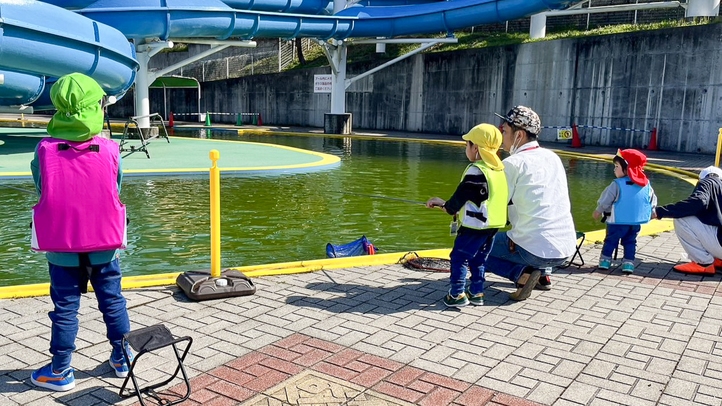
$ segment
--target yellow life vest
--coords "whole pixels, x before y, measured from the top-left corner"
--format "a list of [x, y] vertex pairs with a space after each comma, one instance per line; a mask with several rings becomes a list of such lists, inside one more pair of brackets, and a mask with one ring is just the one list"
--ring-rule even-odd
[[460, 223], [464, 227], [475, 229], [502, 228], [506, 225], [507, 221], [508, 187], [505, 175], [503, 170], [494, 170], [490, 168], [482, 161], [478, 161], [469, 165], [462, 176], [462, 181], [473, 165], [480, 169], [486, 178], [488, 187], [488, 199], [484, 201], [478, 206], [470, 201], [466, 202], [459, 212]]

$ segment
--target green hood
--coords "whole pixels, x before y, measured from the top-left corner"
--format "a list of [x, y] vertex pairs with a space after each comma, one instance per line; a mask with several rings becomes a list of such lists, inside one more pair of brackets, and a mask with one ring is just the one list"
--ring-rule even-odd
[[90, 77], [80, 73], [73, 73], [61, 77], [52, 87], [50, 91], [50, 98], [57, 111], [48, 124], [47, 131], [52, 137], [72, 141], [86, 141], [98, 134], [102, 131], [104, 115], [100, 103], [105, 93], [96, 81]]

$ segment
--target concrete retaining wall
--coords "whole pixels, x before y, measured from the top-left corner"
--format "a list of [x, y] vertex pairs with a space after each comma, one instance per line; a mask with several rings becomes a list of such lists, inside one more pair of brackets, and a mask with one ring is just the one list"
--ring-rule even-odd
[[[395, 130], [434, 133], [461, 134], [479, 122], [499, 122], [493, 112], [505, 112], [515, 104], [527, 105], [539, 112], [544, 125], [553, 126], [576, 124], [649, 130], [658, 128], [658, 145], [665, 150], [711, 153], [715, 152], [718, 130], [722, 125], [722, 79], [721, 58], [722, 24], [710, 25], [576, 39], [568, 39], [464, 51], [416, 55], [353, 84], [347, 92], [347, 111], [353, 114], [353, 129]], [[323, 127], [323, 114], [330, 111], [330, 94], [313, 94], [313, 74], [329, 72], [328, 67], [203, 83], [202, 110], [219, 112], [260, 112], [266, 125]], [[582, 128], [580, 132], [584, 144], [642, 148], [649, 143], [649, 133]], [[191, 91], [171, 91], [168, 103], [173, 111], [195, 111], [195, 94]], [[152, 92], [152, 111], [164, 111], [162, 93]], [[348, 67], [349, 78], [374, 66], [354, 65]], [[544, 129], [541, 140], [555, 140], [557, 130]], [[120, 104], [111, 113], [132, 114], [127, 103], [124, 111]], [[228, 115], [224, 121], [235, 123], [235, 117]]]

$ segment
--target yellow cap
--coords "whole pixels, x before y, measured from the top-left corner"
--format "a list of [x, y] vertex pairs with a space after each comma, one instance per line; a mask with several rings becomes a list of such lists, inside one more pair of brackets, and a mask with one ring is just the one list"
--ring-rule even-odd
[[498, 128], [491, 124], [483, 123], [474, 127], [466, 134], [462, 136], [462, 139], [471, 142], [478, 147], [480, 157], [491, 169], [498, 170], [503, 170], [504, 166], [497, 154], [502, 142], [502, 135]]

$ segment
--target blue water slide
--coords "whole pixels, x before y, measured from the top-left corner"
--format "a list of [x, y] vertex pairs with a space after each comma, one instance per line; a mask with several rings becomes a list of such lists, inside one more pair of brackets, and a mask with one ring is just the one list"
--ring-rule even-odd
[[[319, 14], [329, 9], [332, 4], [332, 0], [267, 0], [263, 1], [251, 0], [221, 0], [231, 8], [252, 11], [262, 11], [283, 12], [307, 14]], [[41, 0], [47, 3], [72, 10], [76, 10], [88, 7], [97, 0]], [[203, 0], [199, 0], [194, 2], [197, 7], [201, 7], [206, 4]], [[430, 0], [433, 1], [443, 1], [441, 0]]]
[[0, 86], [0, 103], [7, 105], [25, 104], [35, 100], [44, 86], [44, 77], [58, 77], [71, 72], [82, 72], [96, 79], [109, 95], [124, 94], [133, 83], [138, 65], [133, 47], [122, 33], [112, 27], [93, 21], [67, 10], [41, 2], [29, 0], [0, 0], [0, 73], [3, 77], [3, 82]]
[[31, 74], [21, 73], [5, 70], [0, 70], [0, 78], [3, 78], [0, 82], [0, 106], [17, 106], [31, 103], [38, 99], [42, 92], [45, 86], [45, 77]]
[[221, 0], [230, 7], [235, 9], [251, 11], [266, 11], [307, 14], [320, 14], [331, 9], [332, 1], [330, 0], [241, 0]]
[[[448, 32], [472, 26], [506, 21], [552, 8], [562, 8], [570, 4], [572, 0], [457, 0], [409, 5], [368, 7], [362, 6], [352, 6], [332, 16], [238, 10], [230, 8], [219, 0], [203, 0], [203, 6], [194, 6], [197, 0], [100, 0], [77, 12], [87, 17], [115, 27], [124, 33], [127, 37], [136, 39], [154, 37], [164, 39], [199, 37], [222, 39], [237, 37], [248, 39], [261, 37], [276, 38], [313, 37], [327, 39], [343, 39], [351, 37], [390, 37], [406, 35]], [[259, 4], [277, 0], [256, 0]]]
[[4, 84], [0, 85], [0, 104], [28, 103], [37, 97], [46, 77], [56, 77], [75, 71], [86, 73], [97, 79], [109, 94], [123, 94], [133, 82], [138, 65], [129, 38], [139, 44], [153, 38], [168, 39], [205, 38], [225, 39], [282, 38], [310, 37], [325, 39], [344, 39], [352, 37], [392, 37], [404, 35], [446, 33], [472, 26], [506, 21], [549, 9], [557, 9], [567, 7], [573, 0], [364, 0], [334, 15], [323, 15], [332, 3], [328, 0], [48, 0], [44, 3], [29, 0], [0, 0], [0, 74], [4, 74]]

